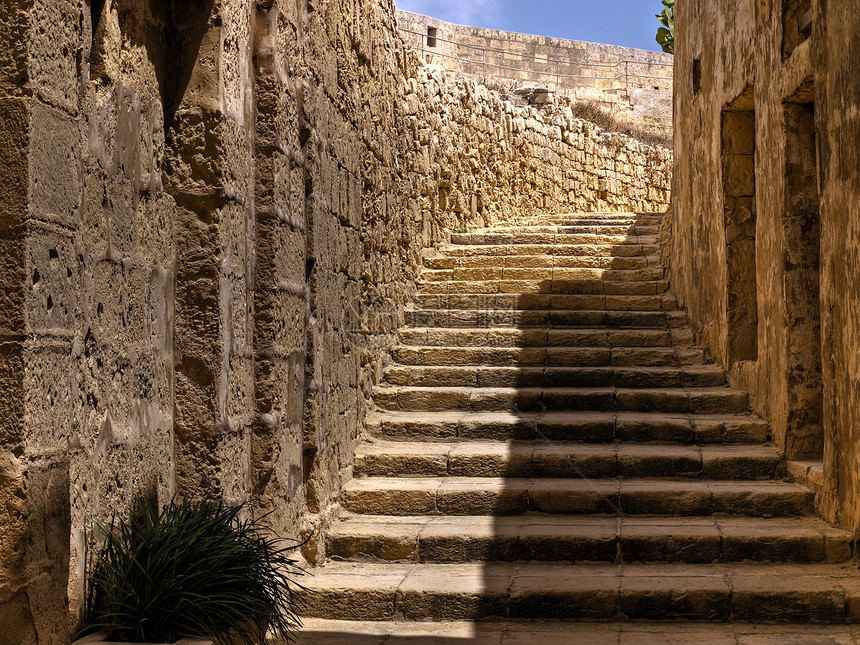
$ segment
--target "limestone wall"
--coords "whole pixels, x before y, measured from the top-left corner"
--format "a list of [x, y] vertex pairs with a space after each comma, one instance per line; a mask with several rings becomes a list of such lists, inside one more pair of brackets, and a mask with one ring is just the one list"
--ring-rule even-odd
[[[222, 494], [230, 501], [253, 499], [285, 536], [322, 535], [333, 500], [348, 478], [368, 398], [413, 287], [422, 249], [445, 239], [453, 228], [534, 212], [578, 209], [663, 211], [668, 200], [672, 153], [604, 132], [571, 117], [563, 104], [551, 108], [515, 107], [471, 82], [426, 69], [396, 35], [393, 6], [388, 1], [198, 0], [182, 3], [129, 0], [13, 0], [0, 6], [0, 166], [0, 256], [3, 262], [0, 457], [0, 618], [5, 637], [23, 645], [65, 644], [80, 615], [86, 516], [124, 512], [137, 492], [158, 503], [175, 494]], [[213, 482], [210, 490], [199, 490], [203, 476]]]
[[[396, 14], [400, 34], [406, 44], [420, 53], [425, 62], [466, 75], [483, 82], [492, 83], [513, 89], [527, 83], [535, 83], [565, 94], [576, 100], [594, 103], [614, 112], [620, 112], [637, 121], [670, 132], [672, 124], [672, 90], [673, 56], [664, 53], [598, 43], [578, 41], [459, 25], [414, 13], [398, 10]], [[428, 38], [428, 30], [436, 36]]]
[[[855, 531], [860, 530], [860, 423], [860, 378], [857, 356], [860, 269], [856, 249], [860, 230], [856, 182], [860, 156], [857, 140], [860, 88], [853, 77], [860, 61], [860, 19], [852, 2], [745, 0], [741, 2], [693, 0], [677, 5], [676, 77], [675, 92], [676, 115], [672, 286], [718, 360], [732, 370], [732, 381], [752, 390], [754, 406], [770, 420], [776, 441], [792, 459], [823, 460], [824, 483], [819, 506], [825, 517]], [[800, 20], [811, 9], [811, 26]]]

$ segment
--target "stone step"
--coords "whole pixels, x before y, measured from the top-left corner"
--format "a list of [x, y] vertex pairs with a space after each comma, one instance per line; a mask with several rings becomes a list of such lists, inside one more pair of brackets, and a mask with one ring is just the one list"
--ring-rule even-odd
[[565, 214], [534, 214], [518, 217], [488, 225], [488, 227], [512, 227], [519, 226], [527, 228], [545, 225], [558, 225], [557, 220], [569, 220], [575, 224], [584, 224], [602, 221], [613, 223], [625, 221], [651, 225], [658, 225], [665, 216], [661, 214], [612, 213], [600, 214], [590, 213], [586, 214], [572, 213]]
[[561, 279], [544, 280], [496, 279], [477, 279], [473, 281], [458, 281], [441, 277], [442, 274], [451, 274], [455, 270], [443, 270], [436, 273], [437, 281], [419, 282], [419, 293], [432, 294], [513, 294], [517, 295], [538, 294], [628, 296], [653, 296], [666, 293], [668, 289], [668, 281], [662, 280], [640, 281], [621, 281]]
[[471, 228], [469, 232], [565, 232], [569, 229], [584, 227], [606, 227], [610, 228], [633, 227], [643, 227], [651, 229], [657, 235], [660, 224], [658, 221], [640, 222], [636, 218], [590, 218], [570, 219], [566, 222], [551, 221], [547, 219], [543, 220], [533, 220], [525, 222], [501, 222], [482, 227], [478, 226]]
[[711, 365], [703, 365], [679, 367], [532, 367], [426, 366], [392, 365], [384, 370], [384, 383], [401, 386], [516, 387], [599, 387], [610, 386], [626, 388], [687, 387], [719, 387], [726, 384], [726, 376], [721, 368]]
[[573, 219], [577, 221], [588, 221], [604, 219], [613, 221], [627, 219], [638, 221], [648, 221], [652, 220], [659, 222], [665, 217], [665, 213], [616, 212], [594, 212], [546, 213], [532, 213], [524, 215], [515, 216], [498, 223], [502, 225], [538, 225], [543, 222], [552, 221], [559, 219]]
[[313, 571], [312, 593], [303, 594], [307, 604], [304, 616], [349, 620], [471, 620], [492, 618], [570, 620], [680, 620], [845, 623], [860, 620], [860, 586], [855, 567], [849, 564], [627, 564], [511, 563], [469, 564], [359, 563], [330, 563]]
[[611, 247], [623, 245], [642, 246], [656, 246], [659, 241], [656, 235], [609, 235], [593, 233], [546, 233], [524, 232], [507, 233], [503, 232], [496, 233], [492, 232], [474, 233], [452, 233], [451, 238], [451, 244], [470, 245], [507, 245], [511, 244], [540, 245], [599, 245], [605, 247]]
[[565, 477], [614, 478], [649, 478], [664, 477], [721, 480], [727, 479], [772, 480], [786, 477], [785, 463], [779, 450], [773, 446], [677, 446], [654, 444], [588, 444], [540, 441], [500, 442], [475, 441], [443, 442], [396, 442], [377, 441], [360, 445], [356, 453], [355, 475], [390, 477], [403, 476], [553, 478]]
[[526, 231], [536, 228], [547, 228], [608, 227], [638, 227], [652, 229], [657, 235], [662, 222], [662, 218], [637, 218], [633, 217], [621, 218], [567, 218], [550, 218], [538, 220], [528, 220], [507, 226], [501, 225], [486, 228], [489, 230], [519, 230]]
[[[593, 243], [612, 245], [628, 239], [644, 239], [658, 241], [660, 233], [660, 224], [656, 222], [648, 222], [596, 220], [591, 222], [560, 221], [526, 225], [480, 227], [471, 227], [464, 231], [460, 231], [459, 235], [488, 236], [492, 239], [501, 235], [512, 237], [523, 236], [534, 236], [523, 238], [527, 240], [534, 239], [534, 243], [543, 243], [548, 236], [556, 236], [560, 238], [575, 236], [579, 237], [586, 236], [588, 241], [578, 241], [567, 242], [572, 244]], [[456, 243], [453, 236], [451, 242]]]
[[[325, 555], [334, 561], [317, 570], [307, 615], [346, 620], [424, 621], [493, 619], [534, 620], [748, 620], [810, 622], [860, 620], [860, 583], [852, 563], [853, 537], [813, 517], [815, 493], [803, 485], [783, 481], [787, 467], [764, 421], [750, 412], [748, 393], [727, 387], [724, 370], [708, 363], [665, 280], [658, 237], [664, 215], [602, 214], [541, 216], [451, 235], [451, 242], [424, 259], [416, 296], [373, 398], [376, 406], [365, 424], [369, 437], [358, 448], [336, 519], [325, 535]], [[489, 642], [531, 644], [542, 637], [510, 638], [492, 633]], [[567, 629], [558, 643], [578, 642]], [[387, 627], [384, 642], [394, 642], [395, 627]], [[608, 642], [625, 642], [616, 628]], [[440, 642], [435, 631], [426, 642]]]
[[656, 517], [584, 517], [559, 515], [493, 516], [373, 516], [348, 514], [333, 525], [326, 537], [326, 556], [343, 560], [374, 560], [413, 562], [554, 561], [620, 563], [647, 562], [698, 563], [760, 561], [803, 563], [844, 562], [852, 557], [851, 534], [829, 526], [818, 518]]
[[503, 234], [585, 234], [605, 236], [609, 237], [644, 236], [652, 237], [659, 234], [659, 224], [639, 224], [634, 222], [616, 221], [593, 221], [578, 223], [573, 222], [565, 223], [543, 223], [532, 225], [495, 226], [484, 228], [475, 228], [468, 232], [472, 234], [488, 235]]
[[461, 347], [515, 347], [519, 348], [548, 346], [561, 347], [666, 347], [674, 345], [693, 345], [693, 335], [689, 329], [618, 329], [607, 326], [595, 328], [559, 329], [543, 327], [489, 329], [485, 328], [444, 328], [432, 327], [406, 328], [399, 331], [401, 345]]
[[[529, 293], [535, 287], [529, 281], [558, 282], [555, 288], [570, 288], [566, 281], [606, 282], [603, 290], [617, 288], [617, 283], [636, 283], [663, 282], [663, 267], [623, 270], [582, 267], [519, 267], [487, 266], [483, 267], [424, 269], [419, 277], [422, 282], [452, 281], [456, 283], [482, 281], [501, 281], [507, 286], [512, 282], [521, 282], [527, 289], [521, 293]], [[598, 285], [586, 285], [580, 288], [596, 289]]]
[[629, 257], [573, 256], [543, 255], [488, 255], [468, 256], [448, 255], [443, 248], [440, 255], [424, 258], [423, 265], [429, 269], [443, 269], [497, 267], [505, 269], [540, 268], [582, 268], [618, 271], [657, 269], [662, 273], [664, 268], [660, 266], [660, 259], [658, 255]]
[[665, 213], [608, 212], [574, 212], [570, 213], [533, 214], [513, 219], [514, 223], [523, 224], [537, 224], [541, 222], [563, 220], [586, 221], [606, 219], [614, 221], [627, 219], [645, 222], [660, 222], [665, 218]]
[[675, 622], [653, 623], [621, 620], [617, 622], [517, 621], [452, 621], [436, 622], [395, 620], [370, 622], [303, 618], [304, 626], [296, 636], [296, 645], [458, 645], [573, 645], [677, 645], [693, 643], [712, 645], [778, 645], [814, 643], [818, 645], [856, 645], [860, 640], [860, 627], [848, 625], [768, 624], [740, 623], [693, 623]]
[[577, 514], [710, 516], [716, 514], [755, 517], [796, 517], [812, 515], [814, 494], [807, 488], [793, 483], [750, 480], [630, 479], [533, 478], [494, 477], [368, 477], [351, 480], [342, 491], [341, 504], [349, 512], [376, 515], [519, 515], [524, 513]]
[[388, 412], [368, 419], [367, 425], [369, 432], [378, 437], [390, 440], [414, 441], [491, 440], [533, 440], [538, 439], [595, 443], [620, 441], [633, 442], [653, 442], [671, 444], [733, 444], [764, 443], [770, 439], [768, 423], [753, 415], [727, 415], [615, 412], [504, 412], [470, 413], [445, 411], [412, 413], [404, 412]]
[[[496, 310], [484, 308], [447, 308], [448, 304], [467, 304], [457, 297], [447, 297], [444, 308], [439, 296], [428, 296], [419, 299], [433, 307], [405, 309], [406, 321], [410, 326], [444, 328], [506, 328], [515, 327], [528, 328], [539, 326], [570, 329], [580, 327], [593, 328], [603, 326], [614, 329], [628, 328], [681, 329], [686, 328], [686, 315], [679, 311], [616, 311], [577, 309], [560, 310], [540, 309], [512, 309]], [[488, 301], [497, 297], [487, 296]]]
[[678, 307], [675, 299], [671, 294], [635, 295], [578, 294], [539, 293], [455, 293], [435, 294], [423, 292], [415, 295], [413, 301], [416, 308], [425, 309], [446, 309], [495, 310], [497, 314], [504, 310], [573, 310], [582, 311], [602, 310], [606, 312], [619, 311], [637, 312], [646, 311], [676, 311]]
[[555, 367], [640, 366], [645, 367], [702, 365], [704, 354], [700, 349], [692, 347], [529, 347], [525, 348], [507, 347], [463, 347], [409, 346], [401, 345], [392, 349], [391, 358], [402, 365], [423, 366], [540, 366]]
[[565, 410], [618, 411], [716, 414], [732, 414], [748, 412], [748, 392], [726, 388], [680, 388], [638, 389], [605, 387], [583, 388], [568, 387], [546, 388], [501, 388], [383, 386], [374, 389], [374, 401], [380, 409], [395, 411], [466, 411], [481, 412], [515, 410], [524, 411]]
[[444, 246], [439, 251], [445, 255], [452, 257], [524, 256], [594, 257], [613, 259], [632, 257], [652, 257], [660, 255], [661, 249], [658, 243], [641, 243], [607, 244], [598, 242], [586, 243], [575, 243], [572, 239], [559, 242], [531, 243], [514, 244], [508, 241], [479, 244], [475, 243]]
[[637, 225], [658, 226], [663, 218], [654, 216], [642, 217], [633, 214], [621, 215], [607, 215], [601, 216], [586, 216], [572, 215], [550, 216], [546, 215], [528, 216], [505, 222], [501, 222], [485, 227], [490, 229], [501, 228], [518, 228], [527, 229], [544, 226], [574, 226], [596, 224], [617, 225], [630, 224]]

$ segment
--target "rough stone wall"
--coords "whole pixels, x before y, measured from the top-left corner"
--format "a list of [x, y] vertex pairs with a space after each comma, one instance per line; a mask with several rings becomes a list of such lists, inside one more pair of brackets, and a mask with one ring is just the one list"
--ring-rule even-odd
[[[857, 532], [860, 527], [860, 424], [860, 374], [857, 356], [860, 267], [855, 243], [860, 233], [857, 179], [860, 157], [857, 141], [860, 88], [852, 76], [860, 63], [860, 19], [852, 2], [808, 0], [691, 0], [677, 6], [675, 103], [676, 107], [672, 287], [718, 360], [731, 369], [733, 383], [752, 390], [754, 406], [769, 419], [777, 442], [790, 458], [823, 459], [824, 480], [819, 507], [825, 517]], [[732, 336], [738, 332], [740, 316], [731, 301], [740, 294], [731, 266], [754, 280], [751, 304], [755, 314], [755, 354], [737, 362], [732, 359]], [[753, 115], [752, 135], [734, 143], [755, 153], [737, 156], [732, 169], [725, 165], [727, 123], [740, 113]], [[754, 243], [732, 258], [733, 242], [754, 229]], [[744, 213], [733, 207], [741, 194], [753, 195]], [[811, 26], [802, 20], [811, 8]]]
[[[0, 52], [4, 184], [0, 216], [3, 232], [4, 290], [3, 321], [4, 338], [2, 451], [0, 540], [0, 622], [5, 642], [68, 643], [67, 581], [72, 603], [78, 606], [85, 512], [111, 510], [128, 501], [132, 489], [167, 495], [172, 491], [172, 367], [173, 203], [162, 193], [160, 165], [164, 144], [157, 62], [147, 57], [159, 50], [155, 41], [151, 52], [119, 42], [119, 12], [106, 6], [103, 18], [90, 21], [75, 2], [25, 0], [4, 3], [0, 13], [3, 46]], [[121, 17], [127, 36], [133, 38], [157, 25], [157, 17], [131, 6]], [[92, 24], [101, 28], [89, 66]]]
[[[655, 128], [670, 131], [672, 122], [672, 91], [673, 57], [664, 53], [605, 44], [569, 40], [453, 24], [419, 14], [398, 10], [396, 16], [401, 36], [407, 45], [420, 52], [423, 60], [483, 82], [496, 84], [513, 89], [527, 83], [535, 83], [565, 94], [576, 100], [592, 103]], [[428, 29], [435, 29], [435, 43], [428, 35]]]
[[543, 110], [513, 106], [475, 83], [426, 69], [398, 38], [390, 1], [244, 0], [13, 0], [0, 5], [0, 158], [5, 180], [0, 191], [0, 256], [3, 260], [0, 471], [0, 642], [65, 644], [80, 615], [86, 516], [124, 512], [138, 491], [155, 503], [177, 494], [198, 494], [203, 475], [230, 501], [254, 499], [284, 536], [321, 535], [334, 498], [348, 477], [368, 398], [413, 287], [422, 249], [444, 240], [452, 229], [534, 212], [564, 210], [663, 211], [668, 201], [672, 154], [573, 120], [563, 104]]

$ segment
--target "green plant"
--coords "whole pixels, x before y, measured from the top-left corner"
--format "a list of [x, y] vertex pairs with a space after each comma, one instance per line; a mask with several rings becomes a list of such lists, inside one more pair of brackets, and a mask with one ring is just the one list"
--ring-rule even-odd
[[109, 524], [91, 517], [91, 557], [87, 599], [88, 630], [105, 630], [111, 639], [135, 642], [170, 642], [187, 635], [207, 637], [219, 645], [240, 641], [247, 645], [264, 644], [267, 632], [291, 642], [295, 629], [301, 626], [298, 614], [301, 604], [295, 577], [304, 573], [287, 554], [301, 545], [287, 544], [258, 520], [241, 519], [248, 505], [230, 506], [214, 502], [171, 501], [158, 513], [139, 496], [125, 519], [114, 518]]
[[656, 40], [665, 53], [674, 54], [674, 40], [675, 36], [674, 15], [674, 6], [675, 0], [661, 0], [664, 7], [661, 13], [656, 15], [662, 26], [657, 30]]

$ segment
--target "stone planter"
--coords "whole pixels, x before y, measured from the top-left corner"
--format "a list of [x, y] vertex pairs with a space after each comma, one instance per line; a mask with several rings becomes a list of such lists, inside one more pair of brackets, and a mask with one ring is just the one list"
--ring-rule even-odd
[[[72, 645], [136, 645], [131, 643], [120, 643], [113, 641], [107, 641], [105, 634], [97, 632], [88, 635], [80, 639], [73, 642]], [[205, 639], [188, 637], [179, 640], [171, 644], [162, 643], [136, 644], [137, 645], [212, 645], [212, 641]]]

